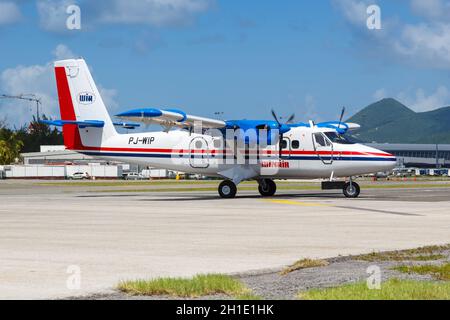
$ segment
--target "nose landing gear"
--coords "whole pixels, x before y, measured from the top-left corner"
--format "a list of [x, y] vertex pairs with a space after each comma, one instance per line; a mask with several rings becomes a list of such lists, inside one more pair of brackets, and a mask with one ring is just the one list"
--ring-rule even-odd
[[353, 182], [350, 178], [350, 181], [344, 184], [343, 190], [343, 194], [348, 198], [357, 198], [360, 194], [360, 186], [355, 182]]

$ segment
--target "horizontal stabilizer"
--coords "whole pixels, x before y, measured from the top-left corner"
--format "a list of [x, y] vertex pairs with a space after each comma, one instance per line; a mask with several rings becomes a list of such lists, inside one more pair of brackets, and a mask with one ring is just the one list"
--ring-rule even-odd
[[80, 128], [85, 128], [89, 127], [98, 128], [103, 128], [105, 124], [105, 122], [104, 121], [94, 120], [78, 121], [64, 120], [40, 120], [40, 122], [49, 125], [61, 127], [65, 125], [76, 125]]

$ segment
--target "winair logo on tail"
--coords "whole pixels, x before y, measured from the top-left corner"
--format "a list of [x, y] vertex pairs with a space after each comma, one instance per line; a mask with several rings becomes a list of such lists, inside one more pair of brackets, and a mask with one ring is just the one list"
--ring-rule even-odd
[[79, 103], [84, 104], [91, 104], [95, 102], [95, 95], [92, 93], [87, 92], [83, 92], [78, 95], [78, 99]]

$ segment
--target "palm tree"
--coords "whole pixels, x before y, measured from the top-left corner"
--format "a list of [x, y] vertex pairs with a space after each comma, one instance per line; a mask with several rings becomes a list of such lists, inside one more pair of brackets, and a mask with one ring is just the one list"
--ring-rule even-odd
[[6, 165], [14, 162], [16, 158], [20, 158], [20, 152], [23, 146], [23, 142], [19, 139], [17, 133], [9, 130], [4, 130], [0, 138], [0, 164]]

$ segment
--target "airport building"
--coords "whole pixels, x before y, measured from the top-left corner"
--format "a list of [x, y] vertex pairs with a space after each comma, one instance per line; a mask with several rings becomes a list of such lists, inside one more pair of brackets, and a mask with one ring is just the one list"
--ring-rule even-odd
[[450, 168], [450, 144], [367, 144], [370, 146], [375, 148], [392, 154], [397, 157], [397, 166], [400, 168]]
[[40, 147], [40, 152], [21, 153], [21, 157], [22, 155], [24, 165], [55, 165], [70, 164], [74, 163], [78, 164], [99, 163], [104, 163], [104, 161], [100, 161], [93, 158], [89, 156], [69, 150], [66, 150], [65, 146], [44, 146], [44, 145]]
[[175, 177], [176, 173], [166, 170], [139, 167], [138, 165], [118, 162], [112, 162], [92, 157], [79, 153], [70, 150], [66, 150], [64, 146], [41, 146], [40, 152], [22, 153], [23, 164], [19, 164], [0, 166], [0, 179], [8, 178], [27, 179], [69, 179], [78, 173], [83, 174], [91, 178], [102, 179], [120, 179], [131, 173], [140, 173], [140, 175], [136, 175], [134, 179], [162, 179]]

